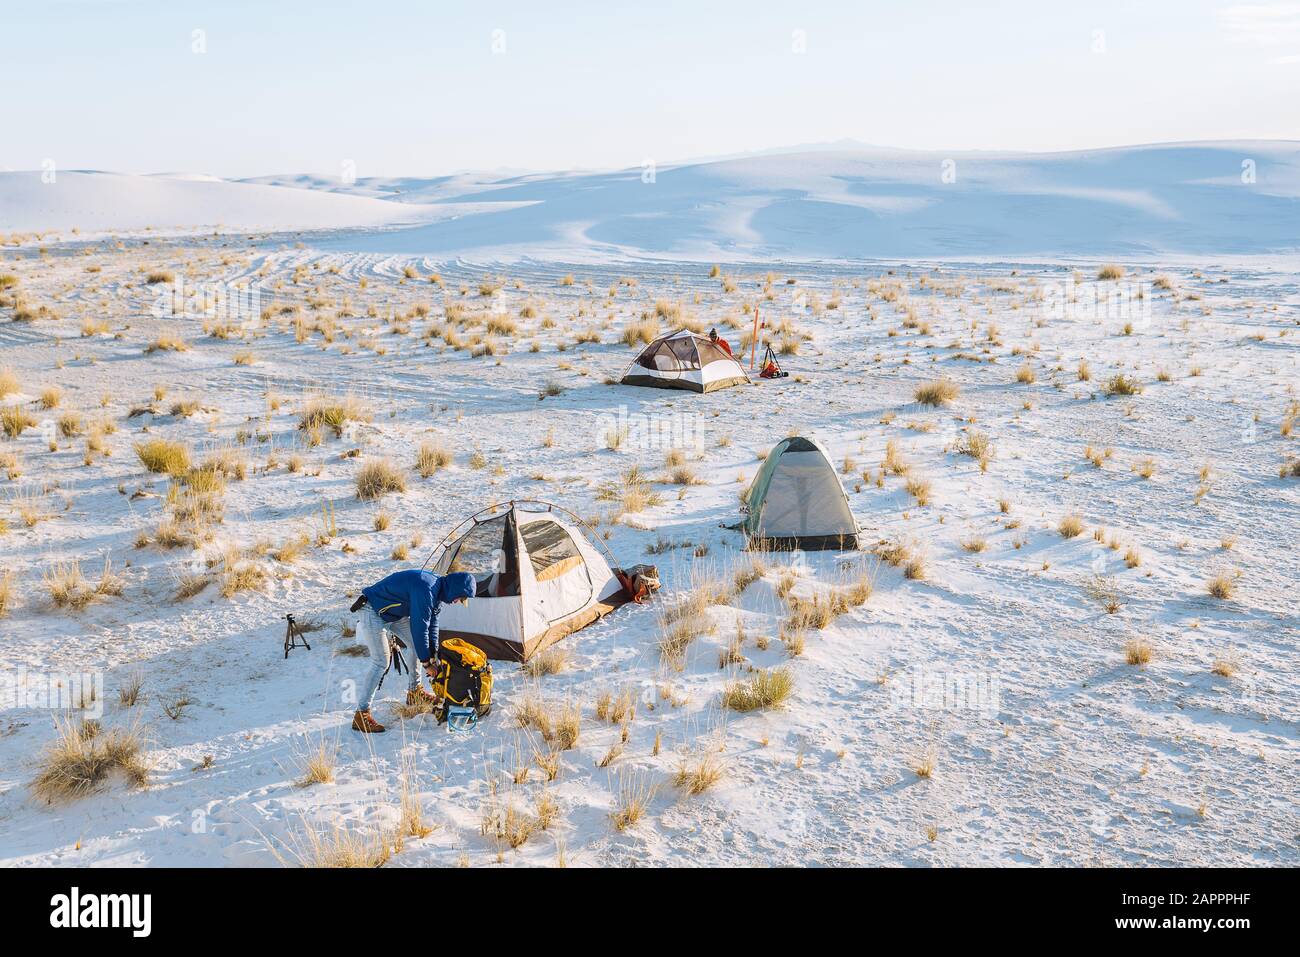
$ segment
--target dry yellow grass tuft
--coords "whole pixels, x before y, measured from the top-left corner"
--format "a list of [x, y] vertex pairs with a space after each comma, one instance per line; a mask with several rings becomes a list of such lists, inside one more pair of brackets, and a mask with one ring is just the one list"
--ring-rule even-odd
[[155, 438], [134, 444], [134, 448], [137, 456], [148, 471], [178, 477], [184, 475], [190, 467], [191, 455], [189, 447], [182, 443], [159, 438]]
[[337, 437], [341, 437], [348, 423], [368, 421], [369, 413], [363, 404], [352, 396], [336, 397], [317, 395], [309, 398], [299, 416], [299, 429], [308, 433], [317, 432], [326, 427], [332, 429]]
[[925, 384], [917, 388], [914, 394], [915, 402], [934, 407], [949, 405], [959, 394], [959, 388], [955, 382], [946, 378], [941, 378], [931, 383]]
[[356, 478], [356, 494], [359, 499], [366, 500], [377, 499], [388, 493], [406, 492], [406, 479], [402, 472], [387, 459], [371, 459], [362, 466]]
[[781, 707], [791, 694], [794, 686], [793, 674], [785, 666], [771, 669], [760, 669], [747, 679], [733, 681], [727, 685], [722, 694], [722, 707], [739, 712], [748, 712], [761, 709]]
[[60, 803], [80, 798], [100, 790], [113, 775], [121, 775], [132, 787], [141, 787], [147, 784], [149, 768], [142, 755], [144, 744], [139, 728], [114, 728], [105, 732], [93, 721], [74, 722], [71, 717], [56, 719], [56, 737], [40, 757], [40, 769], [31, 786], [33, 795], [49, 804]]
[[43, 583], [55, 607], [81, 610], [103, 596], [119, 596], [124, 588], [124, 581], [112, 571], [111, 562], [106, 559], [99, 582], [92, 584], [83, 574], [78, 560], [67, 562], [60, 561], [55, 563], [43, 573]]
[[568, 659], [568, 649], [561, 645], [555, 645], [546, 649], [540, 654], [533, 656], [524, 666], [525, 672], [531, 677], [538, 678], [545, 675], [554, 675], [561, 672]]
[[1121, 373], [1113, 376], [1104, 383], [1103, 390], [1107, 396], [1133, 396], [1142, 393], [1144, 387], [1135, 377], [1127, 376]]
[[18, 405], [11, 405], [0, 409], [0, 425], [8, 438], [18, 438], [26, 428], [34, 428], [37, 424], [36, 419], [24, 408]]
[[16, 588], [14, 584], [14, 573], [7, 569], [0, 572], [0, 618], [7, 616], [16, 605], [17, 601]]
[[301, 828], [289, 840], [282, 849], [269, 843], [270, 851], [282, 865], [326, 869], [357, 868], [372, 869], [382, 866], [393, 854], [393, 836], [381, 831], [355, 830], [333, 819], [327, 827], [304, 818]]
[[423, 479], [431, 477], [438, 471], [451, 465], [453, 458], [453, 453], [440, 443], [425, 442], [421, 445], [417, 453], [416, 462], [416, 470]]
[[1058, 525], [1058, 531], [1063, 538], [1074, 538], [1081, 534], [1084, 529], [1084, 524], [1082, 519], [1077, 513], [1071, 513], [1062, 517]]
[[151, 354], [164, 351], [183, 352], [189, 351], [190, 347], [184, 340], [171, 336], [163, 336], [154, 340], [147, 345], [144, 350], [146, 354]]
[[1124, 650], [1126, 663], [1132, 666], [1146, 666], [1153, 658], [1153, 647], [1149, 641], [1139, 638], [1135, 638], [1126, 642]]
[[688, 795], [694, 796], [705, 792], [720, 780], [723, 774], [723, 768], [715, 750], [706, 747], [700, 753], [683, 755], [674, 778], [674, 784]]
[[323, 731], [318, 738], [310, 741], [298, 750], [295, 756], [301, 771], [301, 776], [297, 782], [299, 787], [308, 787], [312, 785], [330, 783], [334, 781], [338, 755], [338, 742], [328, 740]]
[[1212, 597], [1222, 600], [1229, 600], [1234, 596], [1236, 589], [1236, 584], [1232, 575], [1226, 571], [1215, 574], [1206, 584], [1207, 591]]
[[623, 831], [637, 824], [644, 816], [658, 789], [657, 785], [651, 784], [647, 776], [633, 772], [625, 772], [620, 775], [615, 795], [615, 806], [611, 816], [613, 826], [619, 831]]

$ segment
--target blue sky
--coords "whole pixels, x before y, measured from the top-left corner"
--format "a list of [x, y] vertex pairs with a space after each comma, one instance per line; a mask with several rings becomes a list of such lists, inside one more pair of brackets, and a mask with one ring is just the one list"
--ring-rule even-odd
[[[0, 132], [0, 168], [34, 169], [50, 158], [62, 169], [91, 168], [129, 172], [194, 171], [232, 177], [291, 172], [337, 174], [343, 161], [354, 160], [358, 175], [434, 175], [462, 169], [620, 167], [846, 138], [882, 145], [955, 151], [965, 149], [1057, 150], [1189, 139], [1300, 138], [1300, 0], [1280, 2], [986, 0], [982, 2], [728, 2], [406, 2], [118, 0], [0, 0], [9, 85]], [[194, 52], [195, 30], [202, 30], [206, 52]]]

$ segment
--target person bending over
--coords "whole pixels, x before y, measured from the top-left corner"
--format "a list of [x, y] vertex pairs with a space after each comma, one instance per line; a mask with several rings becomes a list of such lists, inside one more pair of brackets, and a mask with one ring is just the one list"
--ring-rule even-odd
[[472, 574], [456, 571], [443, 577], [424, 570], [411, 569], [395, 572], [362, 590], [357, 628], [358, 636], [370, 650], [370, 663], [352, 725], [353, 729], [365, 733], [380, 733], [386, 730], [371, 714], [372, 701], [389, 664], [390, 635], [402, 641], [406, 647], [397, 649], [409, 671], [407, 702], [410, 706], [422, 703], [437, 704], [434, 696], [422, 686], [420, 667], [433, 678], [438, 645], [438, 614], [442, 604], [466, 604], [475, 592], [476, 584]]

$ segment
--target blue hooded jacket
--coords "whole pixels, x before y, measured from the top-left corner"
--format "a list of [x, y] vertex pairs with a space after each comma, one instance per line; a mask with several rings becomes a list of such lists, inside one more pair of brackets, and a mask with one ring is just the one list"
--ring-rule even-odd
[[432, 652], [436, 651], [438, 642], [437, 618], [440, 604], [450, 603], [459, 599], [474, 597], [476, 584], [472, 575], [465, 572], [454, 572], [442, 577], [423, 570], [411, 569], [397, 572], [362, 590], [369, 606], [386, 622], [395, 622], [405, 618], [410, 618], [410, 631], [417, 657], [422, 662], [427, 662]]

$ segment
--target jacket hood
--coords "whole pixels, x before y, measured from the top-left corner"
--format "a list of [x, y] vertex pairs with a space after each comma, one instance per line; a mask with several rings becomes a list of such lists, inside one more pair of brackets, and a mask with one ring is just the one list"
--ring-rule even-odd
[[470, 573], [464, 572], [455, 572], [442, 576], [439, 580], [438, 600], [442, 603], [450, 603], [463, 598], [470, 599], [474, 597], [476, 589], [476, 581]]

